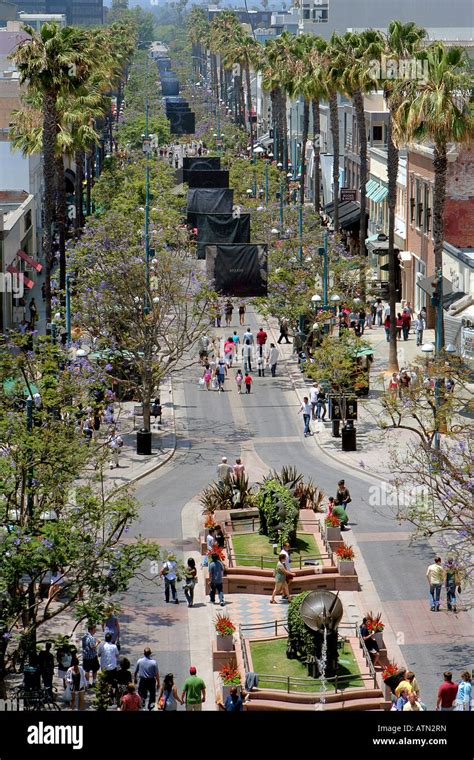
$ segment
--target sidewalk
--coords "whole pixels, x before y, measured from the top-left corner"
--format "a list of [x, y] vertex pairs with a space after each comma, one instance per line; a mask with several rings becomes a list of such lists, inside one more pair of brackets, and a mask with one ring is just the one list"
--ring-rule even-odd
[[[387, 385], [387, 374], [389, 343], [386, 341], [384, 327], [375, 327], [364, 332], [364, 338], [370, 342], [374, 349], [374, 358], [370, 372], [370, 389], [369, 396], [358, 399], [358, 419], [355, 425], [357, 432], [357, 450], [353, 452], [342, 451], [342, 440], [332, 436], [332, 426], [327, 417], [325, 422], [313, 421], [311, 425], [317, 445], [329, 456], [345, 466], [356, 470], [360, 474], [363, 470], [369, 475], [390, 477], [390, 465], [388, 453], [389, 444], [392, 443], [395, 435], [397, 444], [401, 446], [412, 438], [409, 431], [397, 429], [382, 430], [379, 424], [382, 414], [380, 399]], [[301, 402], [304, 395], [308, 395], [313, 382], [306, 378], [299, 368], [296, 355], [293, 350], [293, 344], [282, 343], [278, 345], [276, 340], [279, 333], [277, 319], [268, 319], [268, 325], [281, 356]], [[416, 336], [411, 332], [407, 341], [398, 341], [398, 353], [399, 367], [403, 368], [422, 361], [424, 357], [416, 343]], [[434, 341], [434, 330], [425, 330], [424, 342]]]

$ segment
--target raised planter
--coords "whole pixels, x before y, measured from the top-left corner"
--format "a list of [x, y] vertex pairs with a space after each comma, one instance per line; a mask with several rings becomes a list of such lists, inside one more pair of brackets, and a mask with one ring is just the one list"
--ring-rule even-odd
[[234, 649], [233, 635], [221, 636], [219, 634], [216, 638], [216, 647], [217, 651], [222, 651], [229, 652]]
[[340, 527], [333, 527], [325, 526], [325, 535], [328, 542], [342, 541]]
[[[225, 702], [230, 695], [231, 689], [233, 685], [232, 684], [226, 685], [228, 684], [222, 684], [222, 700], [225, 705]], [[241, 692], [241, 687], [240, 684], [237, 688], [239, 693]]]
[[379, 647], [379, 649], [384, 649], [385, 647], [383, 639], [383, 632], [375, 632], [373, 635], [374, 639]]
[[353, 560], [338, 560], [338, 569], [341, 576], [348, 575], [355, 575], [355, 566]]

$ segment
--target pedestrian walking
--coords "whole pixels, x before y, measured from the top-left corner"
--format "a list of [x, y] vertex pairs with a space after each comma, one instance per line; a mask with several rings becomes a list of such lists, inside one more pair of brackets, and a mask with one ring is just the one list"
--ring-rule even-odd
[[345, 480], [341, 479], [338, 483], [338, 487], [336, 492], [335, 499], [336, 505], [342, 505], [346, 509], [348, 503], [352, 501], [349, 491], [345, 485]]
[[108, 437], [107, 441], [107, 445], [110, 453], [110, 458], [109, 465], [111, 470], [115, 467], [120, 468], [119, 460], [119, 456], [120, 450], [123, 446], [123, 439], [115, 429]]
[[276, 595], [282, 595], [282, 598], [289, 600], [290, 593], [288, 584], [291, 580], [293, 576], [292, 573], [287, 570], [285, 566], [285, 553], [281, 552], [275, 569], [275, 584], [270, 602], [270, 603], [274, 604], [276, 603], [275, 598]]
[[197, 570], [195, 564], [195, 560], [192, 558], [188, 558], [184, 573], [185, 583], [183, 588], [188, 605], [188, 607], [192, 607], [194, 602], [194, 588], [197, 582]]
[[211, 527], [211, 528], [208, 529], [208, 534], [206, 539], [207, 549], [208, 553], [213, 551], [215, 546], [217, 546], [217, 541], [215, 537], [215, 529]]
[[244, 303], [239, 304], [239, 319], [240, 325], [244, 325], [245, 319], [245, 314], [246, 308]]
[[413, 671], [406, 670], [403, 675], [402, 680], [398, 684], [395, 689], [395, 696], [398, 698], [400, 695], [402, 689], [405, 687], [409, 695], [414, 692], [418, 699], [420, 691], [415, 675]]
[[234, 360], [236, 361], [238, 357], [238, 353], [239, 337], [237, 331], [233, 331], [232, 339], [234, 344]]
[[433, 564], [428, 567], [426, 574], [428, 580], [431, 606], [431, 611], [439, 611], [441, 590], [444, 579], [444, 571], [441, 562], [442, 562], [440, 557], [436, 557]]
[[174, 676], [172, 673], [168, 673], [165, 677], [158, 696], [157, 707], [160, 710], [169, 712], [178, 710], [178, 703], [182, 705], [184, 702], [178, 694], [176, 686], [174, 682]]
[[232, 321], [233, 307], [233, 303], [229, 300], [226, 301], [224, 308], [225, 322], [226, 326], [230, 326]]
[[121, 697], [120, 702], [120, 711], [140, 711], [142, 706], [142, 702], [140, 696], [136, 692], [136, 686], [132, 683], [126, 684], [126, 693]]
[[157, 661], [151, 657], [152, 652], [150, 648], [146, 647], [142, 658], [137, 660], [134, 676], [134, 682], [138, 684], [138, 692], [141, 698], [142, 707], [144, 707], [148, 695], [148, 709], [150, 710], [156, 701], [156, 689], [160, 687], [160, 677]]
[[308, 397], [304, 396], [303, 403], [298, 412], [303, 414], [304, 426], [304, 436], [306, 437], [311, 435], [310, 427], [311, 411], [311, 405], [309, 401]]
[[264, 349], [267, 339], [267, 334], [261, 326], [256, 335], [256, 341], [258, 349], [258, 353], [262, 358], [264, 354]]
[[218, 392], [224, 392], [224, 387], [225, 377], [228, 371], [227, 366], [225, 359], [219, 359], [216, 369], [215, 378], [216, 376], [218, 387]]
[[423, 711], [424, 709], [423, 705], [418, 701], [417, 695], [413, 692], [408, 693], [408, 697], [407, 702], [403, 705], [403, 711], [407, 712], [412, 711]]
[[251, 392], [251, 388], [253, 380], [252, 379], [251, 375], [247, 372], [244, 379], [246, 390], [246, 394], [250, 394]]
[[380, 298], [378, 298], [376, 302], [375, 310], [376, 312], [376, 320], [377, 326], [382, 326], [383, 304]]
[[46, 284], [44, 281], [41, 286], [41, 291], [43, 303], [46, 299]]
[[[117, 707], [120, 708], [122, 697], [127, 693], [127, 686], [133, 681], [130, 669], [130, 661], [125, 657], [121, 656], [119, 659], [119, 668], [116, 674], [116, 695], [115, 693]], [[140, 708], [141, 706], [141, 700], [140, 702]]]
[[423, 343], [423, 335], [426, 324], [421, 312], [417, 316], [415, 321], [416, 341], [417, 346], [421, 346]]
[[217, 468], [217, 475], [219, 483], [223, 483], [227, 481], [233, 473], [233, 468], [230, 464], [229, 466], [227, 457], [223, 456], [220, 463]]
[[289, 326], [289, 322], [287, 318], [283, 317], [279, 323], [280, 334], [277, 341], [279, 344], [284, 337], [287, 344], [291, 342], [288, 338]]
[[250, 341], [247, 339], [242, 347], [242, 355], [244, 366], [244, 372], [251, 372], [252, 370], [251, 364], [252, 354], [252, 347]]
[[409, 333], [411, 326], [411, 315], [409, 311], [405, 309], [402, 314], [402, 327], [403, 337], [404, 341], [408, 341]]
[[202, 711], [202, 705], [206, 699], [206, 686], [203, 680], [197, 676], [197, 667], [191, 666], [189, 670], [190, 675], [184, 683], [181, 698], [183, 704], [184, 702], [186, 711]]
[[106, 617], [103, 623], [103, 628], [104, 636], [108, 633], [110, 633], [112, 637], [111, 639], [112, 643], [116, 645], [120, 651], [120, 625], [119, 620], [117, 616], [114, 611], [114, 606], [109, 606], [106, 611]]
[[367, 316], [366, 312], [364, 308], [361, 308], [358, 312], [358, 323], [360, 330], [360, 334], [363, 335], [364, 333], [366, 322], [366, 316]]
[[318, 420], [324, 421], [325, 419], [327, 410], [326, 405], [326, 393], [324, 389], [320, 386], [317, 396], [317, 403], [316, 416]]
[[100, 661], [101, 670], [105, 672], [106, 680], [112, 690], [115, 686], [115, 679], [119, 662], [119, 651], [117, 645], [112, 643], [112, 634], [109, 632], [105, 634], [105, 640], [99, 644], [98, 650], [98, 654]]
[[259, 355], [257, 357], [257, 367], [258, 375], [259, 377], [263, 377], [265, 376], [264, 367], [264, 360], [263, 356]]
[[253, 333], [252, 332], [250, 327], [247, 327], [247, 329], [243, 336], [243, 341], [244, 343], [249, 342], [251, 346], [253, 346], [255, 342]]
[[82, 647], [82, 652], [83, 666], [88, 687], [90, 684], [90, 674], [92, 671], [92, 686], [94, 687], [96, 683], [97, 673], [100, 668], [97, 652], [97, 648], [100, 642], [96, 637], [96, 626], [91, 623], [88, 626], [87, 632], [83, 636], [81, 641]]
[[279, 356], [279, 350], [275, 347], [274, 343], [270, 343], [270, 348], [267, 355], [268, 364], [269, 364], [271, 372], [271, 376], [274, 377], [276, 376], [276, 369]]
[[211, 555], [211, 561], [209, 564], [210, 594], [210, 603], [215, 604], [215, 597], [217, 591], [220, 606], [224, 606], [223, 584], [224, 566], [219, 558], [218, 554], [215, 553]]
[[438, 689], [436, 706], [436, 710], [445, 711], [453, 711], [458, 691], [458, 686], [452, 679], [452, 673], [446, 670], [443, 674], [444, 680]]
[[392, 375], [392, 376], [388, 385], [388, 389], [392, 394], [396, 396], [398, 394], [399, 384], [399, 377], [398, 375], [395, 371]]
[[157, 425], [156, 421], [158, 417], [160, 425], [162, 420], [162, 407], [160, 403], [160, 398], [156, 397], [153, 402], [150, 409], [150, 416], [154, 417], [154, 425]]
[[233, 474], [235, 478], [237, 477], [241, 477], [244, 473], [245, 472], [245, 468], [244, 464], [242, 464], [241, 458], [236, 458], [236, 461], [233, 467]]
[[202, 377], [204, 386], [206, 387], [209, 392], [211, 389], [212, 374], [211, 369], [209, 364], [206, 364], [203, 375]]
[[397, 339], [397, 340], [401, 339], [403, 323], [402, 316], [399, 312], [397, 315], [396, 323]]
[[235, 379], [238, 393], [241, 394], [242, 392], [243, 375], [241, 370], [239, 368], [238, 370], [235, 377]]
[[390, 315], [389, 315], [385, 317], [384, 322], [384, 326], [387, 343], [390, 339]]
[[404, 710], [404, 706], [408, 703], [408, 692], [406, 688], [405, 688], [401, 690], [400, 695], [397, 699], [396, 704], [396, 710], [398, 711], [402, 711]]
[[[58, 669], [58, 677], [62, 680], [63, 684], [63, 688], [66, 689], [66, 679], [67, 673], [72, 663], [72, 655], [68, 648], [59, 647], [56, 651], [56, 657]], [[97, 670], [99, 669], [99, 665], [97, 660]]]
[[227, 340], [225, 341], [224, 346], [224, 356], [227, 367], [232, 367], [234, 352], [235, 345], [232, 336], [229, 336]]
[[68, 670], [66, 677], [66, 682], [69, 686], [71, 690], [71, 710], [77, 709], [81, 711], [85, 709], [85, 693], [87, 686], [87, 682], [84, 670], [76, 660]]
[[30, 328], [34, 330], [35, 328], [35, 323], [39, 320], [38, 313], [38, 309], [34, 297], [32, 297], [28, 305], [29, 306], [30, 318], [29, 317]]
[[169, 553], [166, 561], [163, 562], [163, 563], [160, 575], [165, 578], [165, 601], [167, 604], [170, 600], [170, 592], [171, 590], [172, 599], [175, 604], [180, 603], [177, 597], [176, 584], [177, 574], [176, 570], [177, 566], [176, 558], [173, 553]]
[[319, 389], [319, 383], [315, 382], [312, 387], [310, 391], [310, 396], [309, 398], [311, 406], [312, 416], [312, 420], [316, 420], [316, 414], [317, 400]]
[[445, 578], [447, 602], [447, 609], [454, 612], [457, 612], [456, 599], [456, 587], [460, 588], [460, 580], [458, 571], [453, 559], [449, 558], [447, 561], [445, 568]]
[[45, 690], [52, 694], [53, 679], [54, 673], [54, 657], [51, 651], [52, 646], [52, 642], [46, 642], [45, 649], [40, 651], [38, 655], [38, 668], [43, 684]]
[[455, 710], [458, 711], [471, 711], [472, 707], [472, 691], [471, 672], [466, 671], [461, 674], [461, 680], [459, 684], [456, 697]]

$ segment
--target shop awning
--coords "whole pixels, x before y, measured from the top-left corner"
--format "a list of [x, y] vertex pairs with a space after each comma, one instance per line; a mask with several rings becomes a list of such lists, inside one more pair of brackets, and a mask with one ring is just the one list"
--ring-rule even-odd
[[399, 254], [399, 259], [402, 261], [411, 261], [412, 257], [412, 253], [408, 251], [400, 251]]
[[17, 251], [17, 256], [26, 262], [30, 267], [34, 269], [39, 273], [42, 271], [42, 265], [22, 250]]
[[12, 264], [11, 264], [6, 268], [9, 273], [18, 275], [20, 279], [26, 287], [30, 289], [34, 287], [34, 282], [24, 275], [24, 273], [20, 271]]
[[[348, 229], [352, 227], [356, 227], [359, 225], [360, 217], [360, 203], [353, 201], [339, 202], [339, 229]], [[333, 219], [334, 205], [334, 201], [325, 206], [325, 213]], [[368, 212], [365, 213], [368, 219]]]
[[388, 190], [386, 187], [379, 185], [378, 189], [374, 192], [371, 198], [375, 203], [379, 203], [383, 201], [386, 197], [388, 194]]
[[373, 234], [375, 235], [370, 236], [365, 239], [365, 241], [366, 247], [368, 243], [371, 242], [378, 240], [378, 234]]
[[[388, 239], [384, 240], [376, 239], [378, 240], [367, 242], [367, 248], [368, 252], [377, 255], [388, 255]], [[400, 253], [398, 247], [394, 246], [394, 253], [396, 254]]]
[[[432, 276], [421, 278], [417, 281], [416, 285], [421, 288], [424, 292], [431, 296], [435, 294], [434, 284], [436, 275], [432, 275]], [[443, 296], [450, 294], [453, 290], [452, 282], [448, 280], [443, 276], [442, 281]]]
[[375, 180], [371, 179], [366, 184], [366, 193], [368, 198], [372, 198], [372, 194], [379, 186], [379, 185]]

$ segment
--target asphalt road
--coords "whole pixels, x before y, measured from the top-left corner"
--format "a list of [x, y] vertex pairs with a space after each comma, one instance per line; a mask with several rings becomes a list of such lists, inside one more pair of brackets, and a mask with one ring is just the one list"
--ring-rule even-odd
[[[409, 599], [416, 613], [416, 602], [427, 599], [426, 567], [433, 560], [433, 550], [423, 541], [410, 546], [406, 538], [407, 526], [397, 524], [389, 507], [369, 507], [367, 476], [359, 477], [322, 453], [312, 439], [302, 437], [302, 417], [297, 414], [299, 405], [288, 376], [281, 364], [278, 377], [255, 378], [252, 395], [243, 397], [239, 415], [235, 416], [236, 394], [232, 374], [226, 382], [226, 393], [202, 392], [197, 383], [199, 372], [197, 368], [174, 380], [177, 420], [178, 445], [176, 454], [169, 464], [139, 485], [136, 492], [142, 506], [140, 522], [131, 532], [162, 540], [164, 546], [172, 546], [181, 557], [182, 540], [181, 513], [184, 505], [215, 478], [216, 468], [223, 454], [233, 461], [240, 455], [240, 445], [249, 445], [268, 467], [279, 469], [286, 464], [293, 464], [328, 494], [334, 494], [339, 479], [344, 476], [353, 498], [349, 511], [350, 525], [356, 536], [366, 534], [359, 546], [382, 601], [396, 604]], [[132, 637], [127, 648], [138, 655], [143, 643], [156, 641], [160, 651], [160, 626], [172, 627], [172, 646], [159, 653], [160, 670], [164, 673], [172, 670], [181, 682], [189, 665], [189, 642], [188, 625], [180, 625], [188, 611], [184, 604], [179, 606], [179, 618], [173, 617], [174, 605], [165, 605], [162, 591], [136, 583], [123, 602], [141, 613], [144, 623], [143, 635]], [[465, 646], [418, 641], [400, 645], [406, 662], [415, 672], [426, 704], [432, 710], [442, 671], [448, 668], [457, 674], [468, 666]], [[367, 540], [367, 533], [394, 533], [393, 540], [375, 541]], [[125, 618], [123, 627], [125, 645], [127, 622]], [[397, 541], [396, 533], [406, 534]], [[405, 641], [402, 630], [400, 641]]]

